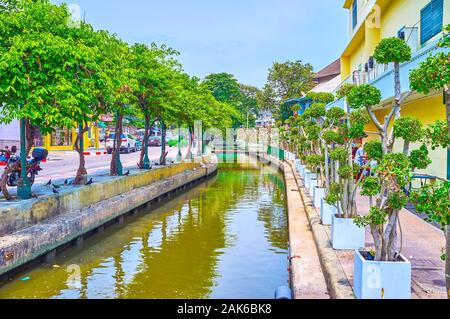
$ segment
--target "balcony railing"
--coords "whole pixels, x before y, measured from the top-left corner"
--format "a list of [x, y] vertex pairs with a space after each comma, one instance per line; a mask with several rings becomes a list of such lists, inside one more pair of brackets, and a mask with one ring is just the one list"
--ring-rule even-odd
[[[375, 61], [373, 68], [367, 72], [365, 71], [355, 71], [341, 83], [339, 87], [333, 92], [335, 95], [341, 86], [347, 83], [356, 84], [356, 85], [368, 83], [378, 88], [382, 93], [382, 98], [383, 100], [391, 98], [395, 95], [394, 88], [394, 68], [393, 63], [387, 64], [377, 64]], [[426, 60], [431, 55], [433, 55], [439, 52], [450, 52], [450, 48], [444, 48], [438, 47], [439, 39], [413, 53], [410, 61], [401, 64], [400, 71], [400, 79], [402, 87], [402, 93], [410, 91], [409, 75], [411, 70], [419, 67], [420, 63]], [[336, 105], [340, 106], [344, 104], [339, 101], [335, 101], [330, 105]]]

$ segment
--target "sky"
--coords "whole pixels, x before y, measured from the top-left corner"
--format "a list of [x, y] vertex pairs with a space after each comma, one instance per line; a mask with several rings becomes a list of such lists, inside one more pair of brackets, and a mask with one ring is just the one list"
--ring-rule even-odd
[[275, 61], [299, 60], [312, 64], [316, 72], [339, 57], [348, 40], [348, 20], [346, 10], [342, 8], [344, 0], [160, 0], [81, 0], [67, 1], [53, 0], [54, 4], [64, 2], [70, 5], [78, 5], [82, 16], [97, 29], [106, 29], [117, 34], [121, 38], [131, 44], [138, 42], [149, 44], [153, 42], [170, 46], [180, 52], [179, 59], [187, 73], [203, 78], [206, 74], [224, 72], [234, 74], [241, 83], [262, 87], [266, 83], [268, 70]]

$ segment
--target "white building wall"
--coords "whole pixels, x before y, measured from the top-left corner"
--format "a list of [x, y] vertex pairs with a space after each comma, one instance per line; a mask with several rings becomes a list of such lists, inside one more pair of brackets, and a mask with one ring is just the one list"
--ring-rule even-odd
[[9, 124], [0, 124], [0, 148], [4, 148], [5, 145], [8, 145], [10, 147], [13, 145], [19, 146], [20, 136], [20, 130], [19, 121], [15, 120]]

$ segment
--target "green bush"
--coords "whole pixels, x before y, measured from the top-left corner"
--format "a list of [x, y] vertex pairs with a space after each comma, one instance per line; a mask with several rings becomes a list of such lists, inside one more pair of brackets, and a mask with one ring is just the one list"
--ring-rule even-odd
[[409, 61], [411, 58], [411, 49], [404, 40], [397, 37], [393, 37], [389, 38], [386, 38], [380, 41], [378, 45], [375, 50], [374, 56], [375, 60], [379, 63], [384, 64], [395, 62], [401, 63]]

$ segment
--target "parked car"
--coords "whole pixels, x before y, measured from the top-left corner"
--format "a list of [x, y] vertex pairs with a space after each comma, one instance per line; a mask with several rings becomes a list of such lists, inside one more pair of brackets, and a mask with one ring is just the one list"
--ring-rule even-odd
[[161, 138], [160, 136], [151, 136], [150, 138], [149, 136], [148, 145], [151, 146], [160, 146], [162, 145]]
[[[130, 153], [131, 151], [135, 152], [137, 151], [136, 138], [134, 137], [130, 134], [122, 134], [122, 142], [120, 148], [121, 152], [123, 151], [127, 153]], [[111, 133], [106, 140], [106, 149], [109, 155], [112, 153], [113, 145], [114, 145], [115, 133]]]

